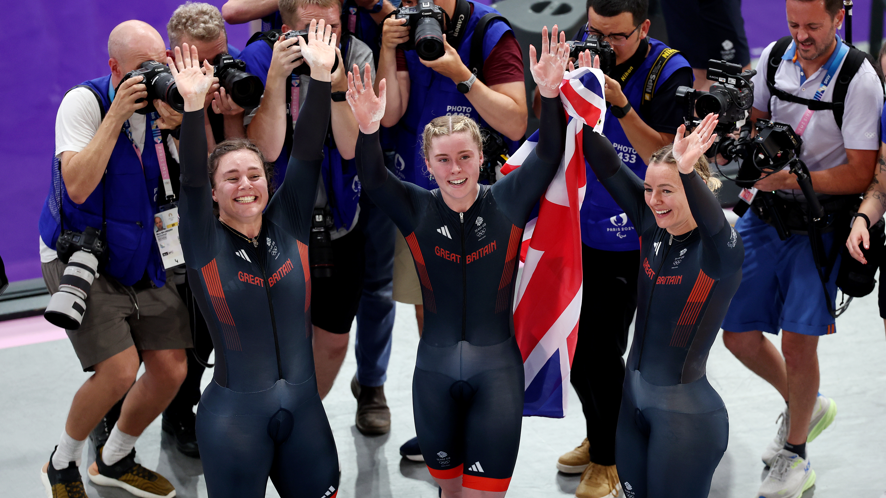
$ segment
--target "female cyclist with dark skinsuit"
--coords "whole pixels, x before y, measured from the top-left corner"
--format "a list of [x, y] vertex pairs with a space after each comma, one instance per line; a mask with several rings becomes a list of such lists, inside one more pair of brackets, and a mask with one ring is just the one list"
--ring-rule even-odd
[[184, 45], [185, 58], [176, 47], [176, 62], [168, 61], [185, 104], [181, 136], [181, 235], [192, 289], [209, 327], [217, 356], [213, 380], [203, 393], [197, 413], [196, 428], [209, 497], [264, 498], [269, 476], [282, 498], [335, 498], [339, 483], [339, 466], [334, 440], [317, 391], [311, 345], [310, 280], [307, 265], [307, 245], [325, 135], [330, 117], [330, 71], [335, 59], [335, 37], [324, 21], [311, 23], [307, 41], [300, 39], [303, 57], [312, 70], [306, 103], [294, 131], [294, 144], [285, 180], [273, 197], [268, 196], [268, 174], [260, 151], [246, 139], [219, 143], [207, 162], [203, 111], [204, 96], [212, 81], [213, 69], [205, 60], [201, 69], [196, 48]]
[[524, 393], [523, 363], [510, 325], [520, 236], [532, 208], [555, 175], [564, 152], [565, 117], [558, 93], [568, 58], [568, 46], [555, 25], [551, 44], [545, 27], [539, 63], [533, 46], [530, 50], [531, 72], [543, 95], [542, 126], [538, 145], [521, 167], [490, 187], [478, 184], [482, 147], [476, 122], [462, 116], [436, 117], [424, 130], [426, 166], [441, 188], [432, 192], [400, 180], [386, 170], [377, 132], [385, 107], [385, 80], [380, 81], [378, 97], [373, 93], [368, 66], [361, 81], [358, 67], [350, 75], [347, 97], [360, 128], [357, 146], [357, 168], [364, 189], [376, 204], [394, 220], [410, 247], [421, 283], [426, 324], [418, 348], [413, 387], [414, 416], [419, 443], [429, 469], [446, 498], [504, 497], [512, 475], [519, 447]]
[[716, 116], [708, 115], [691, 135], [684, 138], [685, 126], [678, 129], [673, 146], [667, 146], [652, 155], [644, 182], [622, 163], [608, 140], [584, 126], [584, 151], [591, 168], [641, 234], [641, 266], [638, 289], [638, 305], [634, 337], [628, 359], [616, 437], [616, 464], [625, 495], [629, 498], [663, 497], [708, 497], [712, 475], [726, 449], [728, 437], [728, 418], [725, 405], [705, 377], [706, 361], [729, 304], [740, 283], [743, 248], [741, 239], [727, 221], [710, 188], [713, 184], [703, 153], [712, 145]]

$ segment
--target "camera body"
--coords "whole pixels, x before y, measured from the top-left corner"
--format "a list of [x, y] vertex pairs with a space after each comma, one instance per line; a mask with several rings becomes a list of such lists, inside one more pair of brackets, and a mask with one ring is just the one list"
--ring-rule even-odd
[[326, 208], [321, 207], [319, 208], [314, 208], [311, 220], [311, 228], [309, 244], [309, 263], [312, 278], [331, 278], [334, 264], [330, 233], [333, 225], [332, 216], [327, 212]]
[[438, 60], [445, 52], [442, 35], [444, 22], [444, 12], [440, 7], [436, 6], [433, 0], [419, 0], [417, 7], [401, 7], [393, 13], [395, 19], [406, 19], [405, 25], [410, 27], [410, 39], [397, 47], [403, 50], [415, 50], [422, 60]]
[[106, 255], [106, 246], [101, 237], [101, 231], [88, 226], [83, 233], [65, 230], [60, 236], [56, 243], [58, 259], [67, 265], [60, 280], [59, 290], [52, 295], [43, 316], [52, 324], [70, 330], [78, 330], [86, 310], [86, 301], [92, 283], [98, 275], [98, 267]]
[[[307, 41], [308, 35], [308, 30], [291, 30], [287, 32], [280, 34], [278, 38], [285, 40], [296, 39], [300, 36]], [[310, 66], [305, 62], [294, 69], [292, 73], [294, 76], [310, 75]], [[337, 69], [339, 64], [337, 56], [330, 73], [334, 73]]]
[[[155, 61], [146, 61], [141, 64], [139, 68], [129, 72], [123, 77], [120, 84], [133, 77], [140, 76], [144, 77], [143, 83], [146, 87], [148, 95], [147, 97], [148, 105], [135, 111], [140, 114], [145, 115], [156, 111], [153, 100], [158, 99], [164, 102], [180, 113], [184, 113], [184, 102], [177, 88], [174, 77], [167, 66]], [[138, 99], [136, 103], [143, 103], [146, 99]]]
[[219, 79], [219, 83], [236, 104], [243, 108], [254, 108], [258, 106], [265, 87], [260, 78], [247, 72], [245, 62], [223, 52], [217, 56], [213, 62], [214, 70], [214, 76]]
[[612, 71], [616, 65], [616, 54], [610, 43], [604, 40], [600, 40], [596, 35], [589, 35], [585, 41], [569, 41], [570, 51], [570, 59], [578, 60], [580, 53], [586, 50], [590, 51], [591, 56], [599, 56], [600, 68], [604, 74], [611, 76]]
[[746, 188], [752, 187], [755, 180], [759, 179], [764, 172], [780, 170], [799, 158], [800, 153], [803, 142], [801, 137], [795, 133], [790, 125], [763, 119], [758, 119], [755, 125], [757, 134], [748, 146], [749, 156], [741, 162], [736, 183], [740, 186]]
[[485, 180], [489, 185], [493, 185], [497, 180], [497, 173], [509, 158], [509, 149], [507, 144], [499, 133], [482, 125], [480, 131], [483, 147], [483, 161], [480, 166], [479, 182]]
[[712, 85], [709, 92], [695, 90], [690, 87], [680, 86], [676, 94], [677, 101], [684, 106], [684, 120], [688, 126], [696, 124], [707, 115], [712, 113], [718, 116], [718, 124], [716, 130], [718, 134], [729, 133], [736, 128], [738, 122], [746, 119], [753, 104], [754, 83], [750, 79], [756, 74], [755, 70], [742, 71], [742, 67], [738, 64], [729, 63], [724, 61], [710, 60], [707, 72], [707, 79], [718, 83]]

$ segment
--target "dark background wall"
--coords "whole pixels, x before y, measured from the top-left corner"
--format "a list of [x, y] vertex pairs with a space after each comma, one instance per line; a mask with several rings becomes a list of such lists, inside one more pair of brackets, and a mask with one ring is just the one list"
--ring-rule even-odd
[[[48, 181], [54, 146], [54, 125], [57, 108], [66, 90], [82, 81], [107, 74], [107, 36], [114, 26], [127, 19], [140, 19], [154, 26], [166, 40], [165, 24], [181, 0], [154, 0], [146, 2], [31, 0], [6, 2], [0, 20], [0, 39], [6, 52], [0, 71], [0, 100], [2, 107], [0, 118], [0, 197], [0, 252], [11, 281], [40, 277], [37, 222], [48, 188]], [[742, 8], [753, 57], [769, 42], [787, 33], [783, 2], [775, 0], [744, 0]], [[854, 39], [856, 43], [868, 39], [871, 7], [872, 0], [855, 0]], [[229, 42], [241, 49], [248, 37], [247, 24], [228, 27]], [[531, 5], [534, 0], [506, 0]], [[209, 0], [213, 4], [221, 7], [223, 0]]]

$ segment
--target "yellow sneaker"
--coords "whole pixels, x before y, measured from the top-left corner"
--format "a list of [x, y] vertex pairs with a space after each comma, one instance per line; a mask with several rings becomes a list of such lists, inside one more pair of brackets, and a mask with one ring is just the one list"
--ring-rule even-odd
[[557, 469], [564, 474], [579, 474], [584, 472], [590, 462], [589, 451], [589, 442], [586, 437], [579, 446], [561, 456], [558, 460], [557, 465]]
[[54, 450], [49, 462], [42, 467], [41, 472], [41, 479], [44, 485], [47, 498], [88, 498], [81, 479], [80, 472], [75, 462], [70, 462], [67, 468], [60, 470], [55, 469], [51, 464], [51, 460], [55, 452]]
[[621, 487], [615, 465], [609, 466], [604, 466], [590, 463], [587, 468], [583, 473], [578, 487], [576, 491], [576, 497], [581, 498], [616, 498], [621, 491]]
[[128, 455], [118, 462], [109, 466], [104, 464], [100, 452], [93, 464], [88, 468], [88, 476], [93, 483], [98, 485], [119, 487], [140, 498], [171, 498], [176, 495], [176, 491], [169, 481], [161, 475], [145, 468], [135, 462], [135, 449]]

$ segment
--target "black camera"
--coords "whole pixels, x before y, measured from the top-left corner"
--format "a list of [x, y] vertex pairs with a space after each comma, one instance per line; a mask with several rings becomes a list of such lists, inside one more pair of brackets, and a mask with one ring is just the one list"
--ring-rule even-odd
[[88, 226], [83, 233], [65, 230], [60, 236], [56, 243], [58, 258], [66, 267], [60, 281], [58, 292], [53, 294], [44, 312], [44, 316], [51, 324], [70, 330], [77, 330], [81, 324], [86, 308], [86, 301], [92, 283], [98, 275], [98, 267], [105, 254], [105, 244], [101, 237], [101, 231]]
[[[278, 39], [288, 40], [291, 39], [296, 39], [300, 36], [307, 41], [308, 35], [308, 30], [292, 30], [278, 35]], [[304, 62], [293, 70], [292, 74], [298, 76], [310, 74], [310, 66], [305, 62]], [[334, 73], [338, 67], [338, 58], [337, 55], [330, 73]], [[274, 42], [277, 40], [272, 40], [270, 41]]]
[[763, 173], [781, 170], [786, 166], [790, 166], [794, 160], [798, 160], [803, 141], [801, 137], [795, 133], [790, 125], [759, 119], [756, 123], [757, 134], [747, 147], [749, 153], [745, 159], [741, 162], [736, 183], [740, 186], [746, 188], [753, 187], [754, 182], [761, 177]]
[[591, 57], [598, 56], [601, 70], [604, 74], [611, 76], [611, 71], [616, 67], [616, 54], [610, 43], [604, 40], [600, 40], [597, 35], [589, 35], [585, 41], [569, 41], [570, 51], [570, 58], [577, 61], [580, 54], [586, 50], [590, 51]]
[[[130, 78], [137, 76], [144, 76], [142, 83], [147, 87], [147, 106], [136, 111], [137, 113], [145, 115], [156, 111], [153, 100], [159, 99], [167, 104], [180, 113], [184, 113], [184, 101], [177, 88], [174, 77], [167, 66], [155, 61], [146, 61], [141, 64], [140, 68], [126, 73], [121, 81], [121, 84]], [[141, 103], [146, 99], [139, 99], [135, 103]]]
[[480, 127], [480, 132], [483, 145], [483, 161], [480, 166], [479, 181], [485, 180], [490, 185], [494, 184], [497, 179], [497, 173], [509, 158], [509, 148], [503, 137], [497, 132], [486, 127]]
[[332, 217], [325, 208], [315, 208], [313, 211], [309, 245], [309, 262], [312, 278], [331, 278], [334, 264], [330, 232], [333, 224]]
[[245, 71], [246, 66], [244, 61], [235, 58], [228, 54], [220, 54], [213, 60], [214, 76], [219, 79], [219, 83], [236, 104], [243, 108], [254, 108], [258, 106], [265, 87], [260, 78]]
[[393, 14], [395, 19], [407, 19], [405, 25], [410, 27], [410, 39], [398, 47], [403, 50], [415, 50], [420, 58], [424, 60], [435, 60], [441, 57], [445, 51], [443, 40], [444, 11], [436, 5], [433, 0], [420, 0], [417, 7], [401, 7]]
[[698, 91], [686, 86], [678, 87], [676, 95], [678, 103], [684, 106], [684, 120], [688, 126], [695, 125], [707, 115], [712, 113], [718, 116], [718, 124], [716, 130], [718, 134], [729, 133], [735, 129], [738, 122], [746, 119], [753, 104], [753, 97], [754, 85], [750, 79], [756, 74], [756, 70], [749, 70], [742, 72], [742, 66], [724, 61], [710, 60], [707, 72], [707, 79], [718, 83], [712, 85], [709, 92]]

